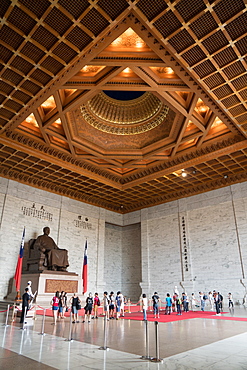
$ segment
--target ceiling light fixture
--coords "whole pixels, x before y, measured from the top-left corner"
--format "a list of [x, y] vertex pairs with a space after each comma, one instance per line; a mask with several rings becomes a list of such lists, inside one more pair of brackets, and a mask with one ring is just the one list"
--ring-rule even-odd
[[181, 175], [182, 177], [186, 177], [187, 175], [187, 174], [183, 168], [182, 171]]

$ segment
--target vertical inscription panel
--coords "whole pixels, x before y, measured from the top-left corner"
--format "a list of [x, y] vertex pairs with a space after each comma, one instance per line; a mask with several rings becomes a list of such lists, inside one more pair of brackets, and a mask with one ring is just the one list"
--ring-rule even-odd
[[64, 280], [46, 279], [45, 289], [45, 293], [54, 293], [57, 291], [62, 292], [60, 291], [64, 291], [68, 293], [73, 293], [78, 291], [78, 281]]

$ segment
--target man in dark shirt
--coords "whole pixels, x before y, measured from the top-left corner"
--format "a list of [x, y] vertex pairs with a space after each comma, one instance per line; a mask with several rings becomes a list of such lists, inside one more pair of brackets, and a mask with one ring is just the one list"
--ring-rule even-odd
[[30, 298], [30, 297], [28, 293], [28, 288], [25, 288], [25, 292], [22, 297], [22, 311], [21, 316], [20, 323], [23, 323], [24, 321], [25, 312], [26, 314], [29, 308]]
[[157, 292], [154, 292], [154, 295], [152, 297], [153, 302], [154, 318], [156, 318], [156, 315], [158, 319], [159, 317], [159, 309], [158, 305], [159, 301], [159, 297]]

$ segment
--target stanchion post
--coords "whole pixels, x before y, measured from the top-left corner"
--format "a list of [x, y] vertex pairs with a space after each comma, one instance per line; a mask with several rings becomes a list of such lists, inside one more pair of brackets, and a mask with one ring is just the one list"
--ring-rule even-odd
[[68, 339], [65, 339], [65, 341], [69, 341], [69, 342], [73, 341], [72, 336], [71, 332], [72, 334], [72, 311], [71, 309], [70, 316], [69, 330], [69, 334]]
[[45, 335], [44, 330], [45, 321], [46, 309], [43, 309], [43, 315], [42, 324], [41, 333], [40, 331], [39, 335]]
[[7, 327], [8, 325], [8, 318], [9, 314], [10, 304], [8, 304], [6, 315], [6, 317], [5, 324], [3, 326]]
[[24, 310], [24, 315], [23, 322], [21, 330], [25, 330], [25, 323], [26, 317], [27, 307], [25, 307]]
[[107, 318], [105, 314], [104, 319], [104, 345], [98, 349], [103, 350], [107, 350], [108, 352], [109, 348], [106, 346], [107, 342], [107, 326], [106, 322], [107, 324]]
[[13, 305], [12, 318], [11, 320], [13, 323], [15, 315], [15, 311], [16, 307], [14, 303]]
[[141, 359], [148, 360], [150, 360], [149, 351], [149, 337], [148, 326], [148, 322], [149, 321], [145, 320], [145, 333], [146, 349], [146, 355], [141, 357]]
[[128, 302], [128, 310], [130, 314], [131, 312], [131, 302], [129, 297]]
[[37, 313], [36, 315], [37, 307], [37, 305], [35, 305], [34, 308], [34, 313], [33, 320], [34, 320], [38, 319], [36, 317]]
[[159, 356], [159, 344], [158, 327], [158, 321], [155, 321], [155, 335], [156, 351], [156, 356], [155, 358], [151, 358], [150, 361], [155, 362], [163, 363], [163, 359], [160, 359]]

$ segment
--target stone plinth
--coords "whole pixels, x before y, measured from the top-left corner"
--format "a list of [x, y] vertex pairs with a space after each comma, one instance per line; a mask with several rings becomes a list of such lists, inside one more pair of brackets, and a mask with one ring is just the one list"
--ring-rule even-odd
[[[22, 274], [21, 285], [21, 297], [23, 293], [28, 281], [32, 282], [31, 286], [33, 294], [37, 291], [37, 293], [35, 301], [38, 305], [47, 307], [50, 306], [50, 302], [56, 291], [64, 291], [68, 293], [67, 295], [68, 297], [72, 296], [75, 291], [80, 294], [81, 288], [81, 278], [75, 273], [55, 271], [46, 270], [42, 272], [36, 273], [26, 273]], [[8, 296], [8, 300], [14, 300], [16, 295], [15, 286], [13, 283], [12, 293]]]

